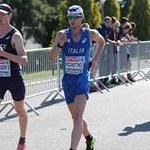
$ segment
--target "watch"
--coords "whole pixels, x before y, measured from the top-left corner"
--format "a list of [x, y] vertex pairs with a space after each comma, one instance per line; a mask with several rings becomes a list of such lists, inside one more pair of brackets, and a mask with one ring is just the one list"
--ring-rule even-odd
[[58, 48], [62, 48], [64, 46], [61, 46], [58, 42], [57, 46]]

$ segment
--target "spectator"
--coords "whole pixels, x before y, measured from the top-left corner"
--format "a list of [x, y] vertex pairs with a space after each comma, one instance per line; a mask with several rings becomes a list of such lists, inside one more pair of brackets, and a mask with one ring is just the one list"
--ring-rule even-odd
[[[112, 74], [116, 74], [117, 70], [117, 45], [121, 46], [122, 44], [122, 42], [120, 40], [119, 33], [120, 25], [119, 21], [116, 20], [113, 26], [112, 27], [112, 34], [113, 36], [112, 37], [114, 41], [113, 51], [112, 66], [113, 66], [112, 69]], [[111, 84], [116, 85], [120, 84], [117, 79], [117, 77], [116, 79], [114, 75], [110, 81]]]
[[128, 18], [124, 17], [122, 17], [120, 21], [120, 24], [119, 35], [121, 39], [124, 37], [125, 37], [123, 29], [126, 25], [128, 22]]
[[129, 33], [131, 41], [134, 42], [138, 41], [138, 38], [133, 35], [135, 34], [133, 34], [136, 28], [136, 24], [134, 22], [130, 22], [131, 26], [131, 29]]
[[[94, 57], [95, 51], [94, 53], [95, 47], [95, 42], [93, 41], [91, 42], [90, 51], [90, 61], [93, 55]], [[89, 91], [90, 93], [98, 91], [98, 89], [95, 85], [91, 84], [90, 83], [90, 87]], [[82, 23], [82, 27], [88, 29], [90, 29], [90, 27], [88, 23]], [[89, 70], [92, 64], [91, 60], [89, 63]], [[90, 73], [90, 78], [91, 80], [92, 76]]]
[[[132, 42], [133, 41], [130, 35], [132, 33], [130, 33], [132, 29], [132, 27], [130, 23], [128, 23], [130, 22], [126, 23], [123, 29], [124, 34], [124, 38], [123, 36], [121, 40], [124, 42]], [[128, 69], [132, 68], [131, 67], [130, 56], [131, 55], [129, 51], [127, 49], [127, 55]], [[132, 82], [136, 82], [136, 80], [132, 77], [131, 73], [128, 73], [127, 76], [128, 80], [130, 80]]]
[[112, 20], [111, 17], [107, 16], [104, 18], [104, 22], [101, 24], [103, 25], [97, 28], [98, 32], [102, 35], [105, 40], [106, 43], [107, 41], [109, 34], [111, 34], [111, 32], [110, 28]]
[[[104, 21], [101, 26], [97, 28], [98, 32], [102, 35], [105, 40], [105, 42], [106, 42], [110, 41], [109, 37], [111, 36], [111, 30], [110, 26], [111, 28], [112, 18], [108, 16], [107, 15], [104, 19]], [[109, 78], [107, 77], [102, 78], [104, 79], [100, 79], [100, 83], [102, 82], [107, 88], [111, 88], [113, 86], [111, 85], [110, 85], [108, 81], [109, 81]], [[100, 84], [100, 89], [101, 88], [103, 88], [103, 85]], [[100, 73], [100, 77], [101, 75], [102, 74], [104, 73]], [[105, 69], [108, 70], [108, 67]], [[104, 63], [103, 60], [102, 63]], [[99, 64], [102, 65], [104, 64]], [[106, 67], [106, 64], [105, 65]]]

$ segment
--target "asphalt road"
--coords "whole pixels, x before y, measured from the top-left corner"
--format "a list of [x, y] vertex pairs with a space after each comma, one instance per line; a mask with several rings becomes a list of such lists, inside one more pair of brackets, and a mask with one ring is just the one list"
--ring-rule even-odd
[[[85, 118], [87, 119], [91, 133], [96, 137], [96, 141], [95, 150], [115, 150], [150, 150], [150, 85], [150, 81], [140, 81], [128, 86], [123, 85], [119, 86], [110, 89], [110, 92], [104, 91], [104, 95], [98, 92], [90, 94], [90, 99], [87, 104], [85, 112]], [[43, 95], [41, 96], [35, 97], [28, 100], [29, 103], [36, 108], [36, 109], [41, 115], [37, 116], [32, 112], [28, 112], [29, 118], [29, 122], [28, 127], [27, 138], [28, 150], [68, 150], [70, 143], [70, 135], [72, 127], [72, 122], [71, 117], [66, 106], [65, 102], [59, 99], [52, 102], [48, 102], [42, 106], [40, 104], [47, 95]], [[12, 111], [10, 119], [3, 116], [6, 110], [0, 114], [0, 150], [15, 150], [19, 135], [18, 124], [18, 119]], [[78, 150], [85, 150], [85, 142], [84, 137], [82, 137]]]

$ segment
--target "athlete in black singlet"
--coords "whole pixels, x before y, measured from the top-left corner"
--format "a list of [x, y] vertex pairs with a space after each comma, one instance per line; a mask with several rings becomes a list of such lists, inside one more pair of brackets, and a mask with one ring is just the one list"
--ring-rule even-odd
[[12, 16], [12, 10], [10, 6], [6, 4], [0, 4], [0, 102], [2, 101], [7, 90], [9, 90], [12, 96], [14, 102], [14, 106], [17, 113], [19, 117], [20, 133], [20, 137], [19, 142], [17, 146], [17, 150], [26, 150], [25, 138], [26, 136], [27, 119], [27, 115], [26, 111], [24, 107], [25, 87], [22, 77], [22, 73], [21, 70], [20, 65], [23, 65], [27, 63], [27, 57], [25, 51], [24, 45], [23, 44], [23, 40], [22, 36], [18, 30], [13, 27], [10, 23], [10, 20]]

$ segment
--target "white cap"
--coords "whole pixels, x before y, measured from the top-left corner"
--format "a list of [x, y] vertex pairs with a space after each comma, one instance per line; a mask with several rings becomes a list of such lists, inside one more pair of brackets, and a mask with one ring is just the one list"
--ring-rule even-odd
[[81, 7], [77, 5], [72, 5], [74, 6], [71, 6], [68, 8], [67, 15], [77, 15], [82, 16], [83, 15], [83, 11], [82, 7]]
[[4, 3], [1, 3], [0, 6], [0, 12], [5, 13], [3, 14], [8, 14], [12, 12], [12, 10], [10, 6]]

